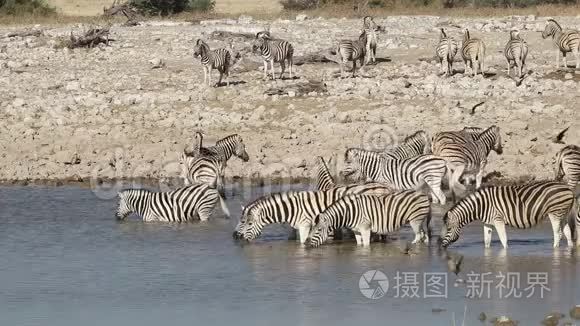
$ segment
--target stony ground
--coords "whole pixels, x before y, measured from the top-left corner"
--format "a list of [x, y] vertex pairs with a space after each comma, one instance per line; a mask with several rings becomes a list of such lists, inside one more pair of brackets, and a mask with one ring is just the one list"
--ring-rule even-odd
[[[227, 28], [254, 31], [269, 26], [273, 35], [292, 41], [297, 56], [332, 48], [337, 39], [357, 37], [361, 22], [346, 19], [260, 22], [244, 16], [238, 21], [205, 22], [195, 24], [163, 22], [134, 27], [112, 27], [112, 46], [89, 49], [58, 49], [58, 38], [87, 26], [46, 27], [43, 37], [0, 38], [0, 178], [6, 181], [36, 179], [75, 179], [129, 177], [163, 178], [178, 176], [177, 153], [190, 145], [194, 131], [203, 130], [208, 144], [231, 133], [241, 133], [247, 145], [251, 161], [245, 164], [235, 159], [228, 167], [227, 175], [254, 178], [309, 177], [313, 175], [312, 164], [316, 155], [342, 154], [347, 147], [361, 147], [378, 150], [421, 128], [431, 133], [471, 126], [485, 127], [494, 124], [501, 126], [504, 148], [503, 156], [492, 155], [488, 169], [511, 179], [524, 175], [553, 176], [553, 156], [564, 145], [553, 143], [550, 138], [569, 126], [564, 142], [580, 144], [580, 131], [576, 122], [580, 75], [571, 68], [557, 70], [555, 66], [555, 45], [540, 37], [546, 19], [531, 16], [476, 20], [428, 16], [376, 18], [388, 31], [380, 36], [378, 64], [369, 66], [356, 78], [338, 79], [338, 66], [333, 63], [306, 64], [296, 67], [297, 79], [263, 81], [259, 58], [247, 51], [251, 40], [212, 37], [211, 31]], [[463, 74], [463, 63], [455, 63], [456, 73], [453, 77], [438, 76], [438, 67], [432, 59], [440, 25], [459, 40], [462, 28], [469, 28], [473, 36], [481, 37], [487, 45], [487, 75], [473, 78]], [[212, 47], [230, 46], [244, 55], [233, 71], [229, 87], [212, 88], [202, 85], [202, 67], [192, 56], [193, 42], [200, 37], [206, 39]], [[529, 74], [520, 85], [506, 75], [506, 64], [502, 51], [510, 30], [517, 27], [530, 46], [528, 61]], [[572, 28], [580, 28], [580, 18], [560, 18], [561, 25]], [[12, 28], [0, 28], [0, 35], [10, 32]], [[278, 91], [283, 95], [268, 95]]]

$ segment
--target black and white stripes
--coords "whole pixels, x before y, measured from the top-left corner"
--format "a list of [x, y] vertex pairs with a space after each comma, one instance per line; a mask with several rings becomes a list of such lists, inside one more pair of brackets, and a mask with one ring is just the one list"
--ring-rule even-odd
[[369, 246], [371, 232], [379, 234], [386, 234], [396, 231], [406, 224], [410, 224], [415, 234], [414, 243], [429, 241], [430, 203], [425, 195], [412, 191], [404, 191], [381, 196], [361, 195], [347, 195], [338, 200], [326, 209], [318, 218], [318, 223], [313, 227], [309, 237], [309, 245], [316, 247], [327, 241], [329, 232], [338, 228], [345, 227], [354, 230], [358, 245]]
[[580, 147], [573, 145], [568, 145], [563, 148], [557, 153], [556, 158], [555, 175], [555, 179], [559, 181], [564, 179], [570, 187], [574, 190], [580, 180]]
[[521, 38], [518, 30], [511, 30], [510, 33], [510, 37], [506, 45], [504, 50], [504, 54], [507, 60], [508, 64], [508, 75], [510, 75], [510, 69], [515, 66], [517, 69], [519, 79], [523, 76], [523, 72], [525, 65], [526, 58], [528, 53], [528, 46], [526, 42]]
[[474, 76], [478, 74], [478, 69], [483, 75], [485, 71], [485, 46], [484, 42], [480, 39], [476, 38], [472, 38], [468, 29], [465, 29], [463, 39], [461, 50], [462, 57], [464, 61], [465, 65], [465, 73], [467, 73], [469, 67], [472, 71]]
[[505, 229], [506, 225], [521, 229], [525, 229], [533, 227], [540, 223], [546, 216], [550, 219], [552, 225], [554, 239], [553, 246], [558, 248], [561, 238], [561, 232], [565, 234], [569, 246], [573, 246], [571, 231], [568, 221], [568, 216], [574, 204], [574, 194], [566, 185], [551, 181], [546, 181], [517, 186], [508, 186], [484, 188], [470, 195], [459, 202], [447, 212], [444, 218], [445, 228], [445, 234], [442, 239], [441, 244], [445, 247], [457, 240], [463, 227], [475, 220], [481, 220], [484, 225], [484, 238], [485, 248], [490, 247], [492, 228], [496, 229], [503, 247], [507, 248], [508, 244]]
[[375, 23], [373, 17], [369, 16], [365, 16], [363, 19], [363, 29], [367, 37], [366, 42], [366, 53], [367, 57], [365, 61], [368, 65], [369, 61], [376, 62], [376, 53], [378, 42], [378, 34], [381, 27]]
[[261, 32], [257, 33], [255, 41], [252, 47], [253, 51], [258, 53], [262, 57], [264, 64], [264, 78], [266, 79], [268, 74], [267, 71], [268, 63], [270, 63], [272, 79], [276, 79], [274, 68], [274, 63], [276, 62], [280, 63], [281, 68], [280, 77], [278, 78], [282, 79], [286, 68], [286, 64], [288, 64], [290, 78], [292, 78], [293, 70], [293, 60], [294, 48], [289, 42], [282, 40], [271, 40], [269, 32]]
[[217, 191], [204, 184], [200, 184], [191, 186], [180, 188], [174, 191], [168, 192], [153, 192], [142, 189], [131, 189], [118, 192], [119, 203], [116, 215], [118, 219], [125, 219], [130, 213], [135, 213], [142, 217], [143, 221], [150, 222], [156, 221], [163, 222], [184, 222], [191, 221], [196, 218], [205, 221], [211, 216], [218, 199], [226, 216], [230, 216], [225, 204], [221, 199]]
[[447, 36], [445, 31], [442, 27], [440, 36], [439, 41], [436, 48], [436, 54], [440, 64], [440, 70], [445, 72], [445, 75], [449, 76], [453, 74], [453, 70], [452, 68], [453, 62], [458, 50], [458, 45], [456, 41], [452, 38]]
[[226, 78], [226, 83], [229, 87], [229, 74], [231, 55], [229, 51], [225, 49], [221, 49], [211, 50], [208, 44], [198, 38], [194, 47], [194, 57], [199, 57], [204, 70], [204, 82], [211, 86], [212, 82], [211, 73], [212, 69], [216, 69], [221, 74], [216, 85], [217, 87], [221, 84], [224, 74]]
[[368, 35], [364, 29], [360, 35], [358, 40], [340, 40], [337, 45], [336, 52], [338, 56], [341, 74], [341, 78], [344, 78], [344, 68], [348, 61], [352, 61], [353, 65], [352, 76], [355, 77], [356, 73], [356, 64], [357, 60], [360, 61], [361, 69], [364, 67], [365, 63]]
[[580, 68], [580, 32], [573, 30], [563, 30], [561, 26], [553, 19], [548, 19], [544, 30], [541, 37], [545, 39], [551, 37], [558, 49], [556, 55], [556, 68], [560, 67], [559, 61], [560, 53], [561, 53], [563, 57], [564, 67], [567, 67], [567, 61], [566, 54], [571, 51], [574, 55], [576, 60], [576, 69]]

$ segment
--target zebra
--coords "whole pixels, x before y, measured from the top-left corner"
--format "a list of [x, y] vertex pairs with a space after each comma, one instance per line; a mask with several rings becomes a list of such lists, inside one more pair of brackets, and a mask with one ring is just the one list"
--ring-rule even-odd
[[223, 49], [210, 50], [210, 46], [201, 39], [197, 39], [194, 49], [194, 57], [199, 57], [204, 70], [204, 82], [211, 86], [211, 73], [212, 69], [216, 69], [220, 74], [219, 80], [215, 86], [219, 86], [221, 84], [223, 76], [225, 75], [226, 85], [229, 86], [229, 73], [231, 57], [231, 53], [227, 50], [222, 48]]
[[476, 136], [485, 130], [478, 127], [465, 127], [459, 131], [447, 131], [436, 133], [433, 137], [431, 141], [431, 152], [436, 155], [437, 155], [444, 146], [450, 143], [466, 143], [474, 140], [475, 136]]
[[272, 80], [276, 79], [274, 68], [274, 63], [279, 61], [281, 68], [280, 77], [278, 78], [282, 79], [286, 68], [286, 61], [288, 64], [290, 77], [292, 80], [293, 66], [293, 57], [294, 49], [291, 43], [283, 40], [272, 40], [270, 36], [269, 32], [260, 32], [256, 34], [256, 38], [252, 46], [252, 50], [259, 53], [263, 59], [264, 67], [264, 79], [267, 79], [268, 75], [267, 71], [268, 63], [269, 61], [271, 68]]
[[406, 137], [402, 142], [392, 149], [388, 150], [385, 155], [391, 158], [401, 160], [414, 157], [425, 154], [431, 154], [431, 141], [428, 135], [425, 131], [421, 130], [411, 135]]
[[367, 37], [365, 49], [366, 53], [368, 56], [366, 60], [365, 59], [365, 64], [368, 64], [369, 61], [376, 62], [376, 52], [378, 40], [378, 33], [381, 27], [375, 23], [373, 17], [369, 16], [363, 17], [363, 29], [368, 37]]
[[568, 52], [572, 52], [576, 60], [576, 69], [580, 68], [580, 34], [578, 31], [569, 29], [563, 30], [561, 26], [553, 19], [548, 19], [544, 30], [542, 33], [542, 38], [545, 39], [551, 37], [558, 48], [556, 58], [556, 68], [560, 68], [559, 61], [560, 53], [562, 53], [564, 65], [567, 69], [567, 60], [566, 55]]
[[363, 194], [382, 195], [392, 193], [393, 189], [388, 186], [376, 183], [367, 183], [369, 184], [341, 186], [322, 191], [292, 191], [272, 194], [259, 198], [244, 208], [240, 220], [234, 232], [234, 238], [241, 238], [251, 241], [259, 236], [264, 226], [271, 224], [289, 224], [292, 228], [297, 229], [300, 243], [304, 244], [312, 226], [317, 223], [316, 216], [340, 198], [348, 194]]
[[564, 184], [552, 181], [541, 181], [528, 184], [515, 186], [498, 186], [483, 188], [463, 199], [448, 211], [444, 217], [444, 224], [445, 234], [440, 242], [442, 246], [446, 247], [457, 240], [463, 227], [474, 220], [481, 220], [484, 225], [484, 243], [486, 248], [491, 247], [492, 230], [495, 229], [504, 248], [508, 247], [505, 225], [521, 229], [526, 229], [537, 226], [547, 214], [551, 222], [554, 236], [553, 248], [559, 247], [562, 230], [570, 247], [573, 245], [570, 225], [567, 220], [569, 214], [574, 204], [574, 193]]
[[573, 145], [568, 145], [560, 150], [556, 155], [555, 178], [558, 181], [562, 180], [565, 178], [568, 185], [569, 185], [573, 191], [580, 180], [580, 147]]
[[219, 191], [220, 195], [224, 196], [223, 172], [224, 170], [223, 163], [215, 157], [195, 156], [190, 156], [184, 151], [179, 158], [179, 162], [181, 167], [181, 177], [185, 185], [187, 186], [195, 184], [205, 184]]
[[[440, 68], [441, 72], [445, 71], [445, 76], [451, 76], [453, 73], [452, 65], [458, 50], [458, 45], [456, 41], [452, 38], [447, 36], [445, 31], [442, 27], [440, 30], [441, 32], [438, 44], [436, 48], [436, 54], [439, 60], [440, 64]], [[444, 63], [446, 63], [447, 67], [445, 70]]]
[[132, 189], [124, 190], [118, 193], [119, 201], [116, 216], [119, 220], [125, 219], [129, 214], [134, 213], [140, 215], [145, 222], [159, 221], [160, 222], [184, 222], [191, 221], [197, 217], [202, 221], [207, 221], [212, 214], [218, 200], [225, 215], [229, 217], [229, 211], [225, 203], [216, 190], [211, 188], [207, 185], [201, 184], [191, 186], [183, 187], [170, 192], [154, 192], [143, 189]]
[[468, 64], [472, 71], [474, 76], [476, 76], [478, 72], [479, 67], [483, 76], [485, 69], [484, 63], [485, 55], [485, 46], [484, 42], [480, 39], [476, 38], [471, 38], [470, 34], [468, 29], [465, 29], [461, 51], [465, 66], [465, 74], [467, 71]]
[[317, 247], [327, 240], [329, 232], [337, 228], [346, 227], [352, 229], [355, 233], [357, 244], [365, 246], [369, 246], [371, 232], [385, 234], [399, 230], [404, 224], [410, 224], [415, 234], [413, 244], [420, 242], [429, 243], [430, 227], [430, 203], [426, 195], [410, 190], [380, 196], [356, 195], [347, 195], [338, 200], [321, 213], [318, 217], [318, 222], [310, 231], [308, 246]]
[[510, 74], [510, 70], [513, 66], [517, 67], [518, 71], [518, 77], [522, 78], [523, 71], [528, 51], [528, 46], [526, 42], [519, 36], [519, 31], [513, 29], [510, 33], [510, 38], [506, 44], [504, 51], [504, 53], [508, 63], [508, 77]]
[[368, 36], [365, 30], [363, 30], [358, 39], [354, 41], [352, 40], [343, 40], [339, 41], [336, 50], [336, 52], [339, 58], [339, 62], [341, 74], [341, 78], [344, 78], [344, 67], [348, 61], [352, 61], [353, 63], [352, 77], [355, 77], [356, 67], [356, 61], [359, 60], [361, 66], [360, 70], [364, 69], [365, 63], [366, 51]]
[[345, 166], [341, 174], [344, 178], [359, 179], [363, 178], [367, 181], [385, 183], [397, 190], [418, 189], [424, 184], [428, 185], [433, 196], [433, 202], [444, 205], [446, 201], [445, 195], [441, 189], [441, 182], [446, 172], [446, 161], [433, 155], [422, 155], [402, 160], [389, 158], [383, 154], [356, 148], [350, 148], [345, 153]]
[[[321, 190], [326, 190], [331, 189], [337, 186], [335, 181], [328, 168], [328, 166], [323, 157], [317, 155], [316, 160], [317, 182], [316, 189], [320, 191]], [[329, 164], [332, 160], [332, 157], [329, 161]]]
[[454, 196], [456, 188], [462, 191], [467, 189], [458, 181], [462, 175], [475, 175], [476, 183], [476, 189], [480, 189], [489, 153], [493, 150], [499, 155], [503, 154], [502, 142], [500, 132], [500, 127], [493, 125], [481, 133], [474, 136], [472, 141], [451, 143], [446, 144], [433, 154], [444, 159], [447, 164], [449, 185]]

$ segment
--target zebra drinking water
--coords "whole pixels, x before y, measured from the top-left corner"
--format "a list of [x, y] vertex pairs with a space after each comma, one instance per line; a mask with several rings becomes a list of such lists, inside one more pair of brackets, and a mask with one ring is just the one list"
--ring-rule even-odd
[[342, 186], [323, 191], [294, 191], [272, 194], [259, 198], [244, 208], [240, 220], [233, 234], [234, 238], [242, 238], [248, 240], [252, 240], [258, 237], [261, 233], [264, 226], [271, 224], [288, 224], [293, 228], [298, 230], [300, 244], [305, 242], [312, 225], [316, 224], [316, 216], [340, 198], [348, 194], [363, 194], [382, 195], [391, 193], [393, 189], [385, 185], [369, 183], [369, 184]]
[[508, 77], [510, 74], [510, 69], [515, 66], [519, 70], [517, 70], [519, 79], [523, 77], [523, 70], [525, 66], [525, 61], [527, 56], [528, 50], [528, 46], [526, 42], [521, 38], [518, 30], [511, 30], [510, 33], [510, 38], [506, 44], [504, 51], [504, 53], [508, 63]]
[[580, 32], [568, 29], [564, 30], [562, 28], [554, 19], [548, 19], [544, 30], [542, 33], [542, 38], [545, 39], [551, 37], [558, 49], [556, 54], [556, 68], [560, 67], [559, 63], [560, 53], [562, 53], [564, 65], [567, 69], [567, 61], [566, 54], [571, 51], [575, 57], [576, 63], [576, 69], [580, 68]]
[[204, 184], [196, 185], [185, 187], [169, 192], [153, 192], [143, 189], [131, 189], [118, 192], [119, 204], [116, 213], [117, 218], [121, 220], [125, 219], [130, 213], [135, 213], [142, 217], [143, 221], [148, 222], [156, 221], [163, 222], [184, 222], [191, 221], [197, 217], [202, 221], [206, 221], [212, 214], [218, 200], [225, 215], [229, 218], [229, 211], [225, 203], [216, 190]]
[[568, 221], [568, 216], [574, 204], [574, 194], [566, 185], [551, 181], [545, 181], [516, 186], [503, 186], [483, 188], [461, 200], [444, 215], [444, 235], [440, 244], [445, 247], [458, 239], [463, 227], [475, 220], [481, 220], [484, 225], [484, 241], [486, 249], [490, 247], [493, 227], [495, 229], [504, 248], [508, 247], [505, 225], [521, 229], [527, 229], [535, 226], [548, 216], [552, 225], [554, 238], [553, 247], [558, 247], [561, 239], [562, 230], [570, 247], [573, 245], [571, 231]]
[[[452, 38], [447, 36], [444, 29], [442, 27], [438, 45], [437, 45], [436, 49], [436, 54], [439, 60], [440, 64], [440, 69], [442, 72], [445, 71], [445, 75], [450, 76], [454, 73], [452, 68], [453, 62], [458, 50], [458, 45], [456, 41]], [[446, 64], [446, 68], [445, 70], [444, 64]]]
[[229, 71], [231, 60], [231, 55], [229, 51], [225, 49], [221, 49], [211, 50], [208, 44], [199, 38], [194, 47], [194, 57], [200, 58], [204, 71], [204, 82], [211, 86], [212, 82], [211, 71], [216, 68], [220, 74], [219, 80], [215, 86], [219, 86], [221, 84], [223, 76], [225, 75], [226, 85], [229, 86]]
[[573, 145], [568, 145], [560, 150], [556, 155], [555, 178], [558, 181], [565, 179], [568, 184], [574, 191], [580, 179], [580, 147]]
[[292, 78], [293, 68], [293, 56], [294, 50], [292, 44], [283, 40], [271, 40], [269, 32], [260, 32], [256, 34], [256, 38], [252, 46], [252, 50], [260, 54], [263, 59], [264, 67], [264, 79], [267, 79], [267, 71], [268, 63], [270, 63], [272, 79], [276, 79], [274, 68], [274, 63], [279, 61], [281, 68], [280, 77], [278, 78], [282, 79], [286, 68], [286, 62], [288, 63], [290, 79]]
[[410, 224], [415, 234], [414, 243], [422, 241], [428, 244], [430, 231], [430, 202], [426, 196], [414, 191], [408, 190], [381, 196], [355, 195], [347, 195], [338, 200], [321, 213], [318, 217], [318, 222], [312, 229], [309, 235], [309, 245], [316, 247], [327, 241], [329, 232], [338, 228], [346, 227], [351, 229], [355, 232], [357, 244], [365, 246], [370, 245], [370, 233], [386, 234], [399, 230], [403, 225]]
[[469, 31], [465, 29], [461, 51], [465, 66], [465, 74], [469, 65], [473, 73], [473, 76], [476, 76], [478, 72], [478, 68], [484, 76], [485, 68], [484, 64], [485, 58], [485, 46], [484, 42], [480, 39], [476, 38], [471, 38]]
[[362, 178], [366, 181], [385, 183], [397, 190], [403, 190], [412, 189], [417, 190], [425, 184], [428, 185], [433, 196], [433, 202], [444, 205], [446, 201], [445, 195], [441, 189], [441, 182], [446, 172], [446, 163], [443, 159], [430, 155], [422, 155], [402, 160], [389, 158], [383, 154], [355, 148], [351, 148], [346, 151], [345, 156], [345, 167], [341, 173], [344, 177], [357, 180]]

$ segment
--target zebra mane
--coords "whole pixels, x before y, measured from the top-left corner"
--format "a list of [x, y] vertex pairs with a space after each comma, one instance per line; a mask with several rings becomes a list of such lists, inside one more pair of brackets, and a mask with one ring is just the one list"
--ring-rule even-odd
[[480, 139], [484, 136], [490, 133], [495, 133], [496, 130], [499, 131], [499, 127], [497, 125], [493, 125], [481, 132], [479, 134], [475, 133], [474, 138], [476, 140]]
[[468, 29], [465, 29], [464, 36], [464, 41], [466, 41], [470, 39], [470, 33]]
[[552, 23], [556, 25], [559, 29], [562, 29], [561, 25], [555, 20], [555, 19], [551, 18], [547, 20], [548, 23]]
[[252, 201], [245, 206], [242, 212], [242, 216], [246, 215], [249, 212], [254, 209], [260, 204], [264, 202], [269, 201], [272, 199], [279, 198], [285, 195], [290, 196], [297, 194], [300, 191], [287, 191], [285, 192], [278, 192], [270, 193], [268, 194], [257, 198]]
[[239, 142], [243, 142], [243, 141], [242, 137], [238, 134], [231, 134], [233, 135], [229, 135], [217, 141], [216, 140], [216, 145], [221, 144], [223, 143], [234, 139], [238, 141]]
[[418, 138], [423, 138], [428, 139], [427, 134], [424, 130], [419, 130], [413, 134], [406, 137], [401, 143], [406, 143], [410, 141], [411, 140]]
[[447, 36], [445, 32], [444, 28], [439, 29], [441, 30], [441, 33], [440, 38], [446, 38]]
[[146, 193], [144, 194], [151, 193], [151, 191], [146, 189], [130, 188], [132, 189], [127, 189], [119, 191], [118, 193], [118, 197], [124, 199], [125, 199], [126, 196], [135, 194], [139, 194]]

